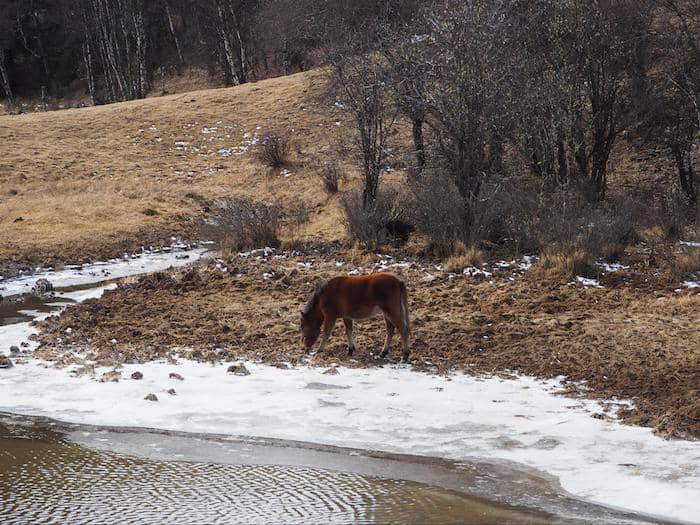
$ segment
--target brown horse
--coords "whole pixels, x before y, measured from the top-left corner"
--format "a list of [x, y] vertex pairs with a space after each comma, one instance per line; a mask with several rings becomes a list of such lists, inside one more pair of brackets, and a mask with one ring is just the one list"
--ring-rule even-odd
[[385, 319], [387, 332], [384, 347], [379, 357], [385, 357], [390, 347], [395, 330], [399, 330], [403, 347], [402, 360], [407, 362], [409, 354], [409, 322], [406, 287], [403, 281], [390, 274], [384, 273], [376, 273], [368, 275], [336, 277], [319, 285], [309, 299], [301, 314], [301, 342], [307, 351], [312, 347], [323, 330], [319, 352], [322, 352], [336, 322], [339, 317], [344, 321], [348, 343], [348, 355], [352, 355], [355, 348], [352, 337], [353, 320], [368, 318], [378, 310], [382, 311]]

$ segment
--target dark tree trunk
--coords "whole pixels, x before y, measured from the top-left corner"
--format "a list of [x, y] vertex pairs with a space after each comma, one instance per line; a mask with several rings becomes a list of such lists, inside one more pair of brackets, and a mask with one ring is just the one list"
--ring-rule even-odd
[[694, 206], [697, 204], [697, 193], [694, 169], [693, 170], [692, 158], [690, 149], [683, 150], [680, 146], [679, 147], [674, 148], [674, 155], [678, 172], [679, 180], [682, 189], [690, 204]]
[[426, 159], [423, 132], [423, 118], [413, 118], [412, 121], [413, 138], [417, 164], [420, 171], [424, 170]]
[[11, 104], [13, 101], [13, 93], [11, 87], [9, 75], [6, 67], [5, 56], [5, 50], [0, 45], [0, 80], [2, 83], [2, 87], [6, 97]]
[[184, 64], [184, 59], [182, 54], [180, 42], [176, 32], [170, 7], [169, 3], [166, 0], [165, 5], [165, 10], [168, 22], [169, 29], [174, 41], [178, 57], [179, 62], [178, 63], [181, 68]]

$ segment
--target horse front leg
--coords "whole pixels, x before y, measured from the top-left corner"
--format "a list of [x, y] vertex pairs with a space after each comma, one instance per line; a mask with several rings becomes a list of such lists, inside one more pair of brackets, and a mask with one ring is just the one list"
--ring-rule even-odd
[[352, 356], [353, 352], [354, 352], [355, 348], [353, 341], [353, 323], [352, 319], [348, 318], [344, 318], [343, 320], [345, 327], [348, 344], [348, 356]]
[[331, 334], [337, 318], [332, 318], [327, 316], [324, 320], [322, 329], [322, 333], [320, 345], [318, 353], [322, 353], [329, 338]]
[[386, 328], [387, 332], [384, 346], [382, 351], [380, 354], [380, 358], [386, 357], [390, 348], [395, 330], [395, 326], [386, 314], [385, 317]]

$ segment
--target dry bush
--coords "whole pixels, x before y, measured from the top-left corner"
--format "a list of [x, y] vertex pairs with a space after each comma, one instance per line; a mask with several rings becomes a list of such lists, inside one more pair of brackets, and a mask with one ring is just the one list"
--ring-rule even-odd
[[697, 274], [700, 274], [700, 248], [694, 247], [687, 247], [675, 254], [672, 264], [672, 270], [674, 277], [680, 279], [695, 278]]
[[333, 162], [329, 162], [324, 164], [323, 165], [318, 174], [324, 189], [329, 194], [334, 194], [338, 192], [339, 186], [339, 182], [342, 177], [342, 173], [337, 163]]
[[458, 242], [462, 242], [467, 238], [468, 224], [466, 203], [461, 197], [455, 186], [447, 176], [441, 173], [426, 173], [422, 177], [411, 180], [412, 200], [408, 214], [411, 222], [422, 235], [427, 239], [429, 252], [441, 257], [447, 256], [453, 253]]
[[569, 281], [573, 279], [577, 276], [588, 276], [594, 268], [594, 261], [587, 253], [580, 249], [575, 249], [570, 253], [563, 253], [559, 252], [551, 253], [546, 252], [542, 254], [537, 262], [533, 266], [528, 273], [528, 278], [549, 282], [557, 282], [563, 280]]
[[400, 213], [395, 209], [396, 191], [392, 189], [379, 189], [375, 201], [367, 207], [363, 207], [362, 190], [355, 190], [345, 195], [342, 200], [345, 224], [351, 237], [362, 244], [367, 250], [375, 250], [387, 241], [391, 237], [386, 225], [391, 221], [400, 218]]
[[296, 244], [299, 238], [302, 227], [309, 222], [310, 216], [308, 206], [302, 202], [298, 202], [286, 211], [284, 219], [285, 229], [290, 238], [290, 244]]
[[256, 155], [259, 161], [271, 168], [279, 168], [287, 165], [290, 147], [288, 135], [285, 132], [272, 130], [266, 130], [263, 134], [256, 148]]
[[203, 233], [213, 240], [218, 241], [222, 249], [229, 249], [234, 250], [262, 248], [268, 246], [275, 247], [279, 244], [278, 237], [280, 226], [280, 207], [275, 204], [267, 204], [244, 198], [227, 197], [213, 203], [210, 217], [206, 220]]
[[445, 263], [445, 268], [446, 272], [461, 273], [465, 267], [480, 267], [486, 260], [486, 254], [481, 250], [473, 246], [467, 247], [462, 242], [458, 242], [455, 255], [449, 257]]

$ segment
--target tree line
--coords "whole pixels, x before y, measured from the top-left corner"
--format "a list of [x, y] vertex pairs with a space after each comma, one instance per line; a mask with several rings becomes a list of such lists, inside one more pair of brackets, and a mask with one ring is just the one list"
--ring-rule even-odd
[[16, 97], [35, 96], [42, 92], [59, 97], [71, 86], [82, 86], [90, 95], [94, 103], [106, 103], [144, 97], [161, 71], [179, 71], [190, 66], [203, 67], [222, 75], [227, 85], [236, 85], [255, 79], [303, 70], [318, 64], [318, 52], [331, 21], [341, 19], [348, 25], [362, 27], [366, 20], [382, 20], [394, 23], [408, 15], [407, 6], [416, 3], [405, 0], [20, 0], [0, 0], [0, 96], [11, 101]]
[[694, 160], [697, 156], [700, 119], [700, 0], [443, 0], [421, 4], [407, 23], [389, 27], [378, 20], [359, 37], [351, 26], [337, 24], [345, 36], [333, 39], [326, 55], [334, 94], [354, 116], [364, 178], [363, 206], [371, 208], [376, 198], [380, 174], [392, 150], [392, 129], [399, 115], [411, 123], [414, 157], [412, 171], [414, 180], [437, 174], [459, 194], [467, 215], [466, 223], [474, 220], [485, 183], [508, 174], [513, 158], [518, 158], [546, 189], [577, 186], [591, 203], [605, 201], [608, 187], [609, 161], [614, 147], [623, 135], [643, 150], [663, 151], [676, 167], [678, 185], [690, 206], [697, 206], [698, 183]]
[[643, 148], [664, 150], [676, 167], [678, 184], [691, 204], [697, 203], [697, 174], [694, 166], [700, 126], [700, 0], [109, 0], [0, 0], [0, 95], [9, 100], [44, 92], [58, 97], [73, 85], [86, 90], [96, 104], [145, 97], [159, 73], [195, 66], [218, 72], [229, 86], [327, 63], [334, 95], [351, 112], [357, 127], [362, 170], [365, 176], [362, 200], [365, 207], [374, 203], [397, 121], [410, 121], [415, 161], [412, 173], [439, 172], [450, 180], [468, 208], [478, 202], [485, 181], [504, 172], [511, 156], [518, 155], [546, 187], [578, 184], [592, 201], [606, 200], [610, 154], [622, 135], [633, 138]]

